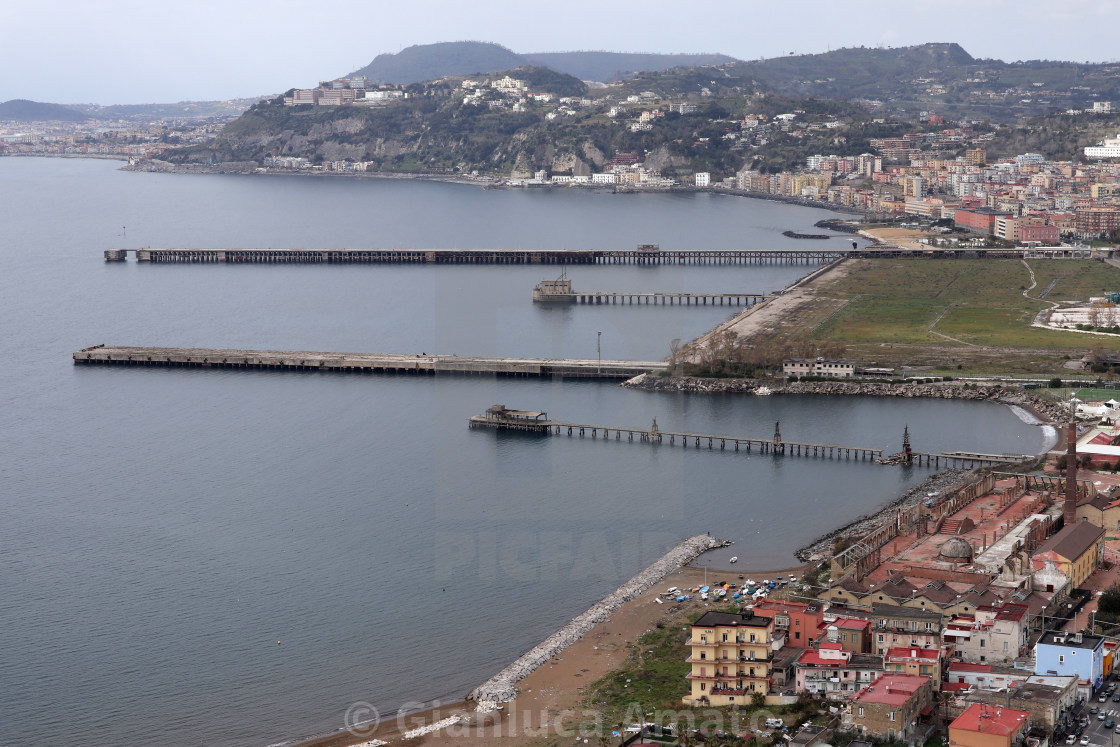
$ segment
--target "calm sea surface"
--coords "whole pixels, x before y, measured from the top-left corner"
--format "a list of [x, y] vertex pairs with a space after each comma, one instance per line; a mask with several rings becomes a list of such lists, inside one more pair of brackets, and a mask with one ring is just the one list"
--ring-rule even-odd
[[[403, 703], [461, 696], [686, 536], [706, 531], [735, 540], [741, 568], [792, 565], [794, 548], [894, 497], [928, 473], [854, 462], [766, 457], [581, 439], [505, 437], [467, 430], [465, 419], [497, 401], [574, 421], [644, 425], [766, 437], [780, 419], [785, 439], [896, 448], [908, 423], [917, 449], [1035, 452], [1045, 435], [1003, 406], [960, 402], [649, 394], [603, 384], [198, 371], [74, 368], [69, 354], [90, 344], [114, 344], [591, 357], [600, 331], [604, 358], [664, 358], [672, 338], [691, 339], [733, 313], [728, 307], [533, 307], [531, 286], [558, 273], [552, 267], [152, 266], [105, 264], [101, 252], [114, 246], [627, 248], [648, 241], [666, 248], [804, 247], [781, 230], [807, 231], [825, 212], [779, 204], [711, 195], [615, 195], [582, 191], [524, 192], [406, 181], [178, 176], [119, 172], [114, 162], [1, 158], [0, 457], [0, 744], [61, 743], [98, 747], [154, 740], [167, 745], [260, 746], [339, 728], [347, 705], [364, 699], [387, 713]], [[806, 267], [577, 267], [570, 274], [577, 290], [768, 292], [788, 285]]]

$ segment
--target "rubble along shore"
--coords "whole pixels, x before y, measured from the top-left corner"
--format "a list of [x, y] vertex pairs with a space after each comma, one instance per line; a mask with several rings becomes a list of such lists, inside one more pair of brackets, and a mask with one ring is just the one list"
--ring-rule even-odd
[[758, 394], [761, 388], [774, 395], [812, 395], [877, 396], [913, 398], [952, 399], [976, 401], [992, 401], [1023, 408], [1044, 422], [1055, 423], [1063, 421], [1068, 409], [1061, 404], [1044, 398], [1030, 391], [1007, 389], [997, 385], [966, 384], [962, 382], [918, 383], [893, 384], [884, 382], [820, 381], [778, 383], [756, 379], [712, 378], [642, 374], [623, 383], [625, 387], [653, 391], [673, 391], [699, 393], [729, 393]]
[[603, 621], [624, 604], [645, 592], [664, 577], [709, 550], [729, 545], [727, 541], [715, 539], [708, 535], [698, 535], [679, 543], [659, 559], [584, 612], [480, 686], [471, 691], [467, 698], [482, 705], [509, 702], [517, 696], [517, 683], [550, 659], [578, 640], [598, 623]]

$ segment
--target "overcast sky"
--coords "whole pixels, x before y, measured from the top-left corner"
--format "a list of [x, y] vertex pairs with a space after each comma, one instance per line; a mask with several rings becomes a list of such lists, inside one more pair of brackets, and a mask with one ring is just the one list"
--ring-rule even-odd
[[904, 0], [815, 0], [697, 4], [665, 0], [324, 0], [191, 0], [179, 3], [150, 0], [25, 0], [0, 7], [0, 101], [17, 98], [63, 103], [149, 103], [248, 97], [279, 92], [352, 72], [380, 54], [415, 44], [471, 39], [498, 42], [517, 52], [591, 50], [646, 52], [722, 52], [742, 59], [822, 52], [844, 46], [893, 46], [956, 41], [974, 56], [1007, 60], [1046, 59], [1107, 61], [1118, 57], [1116, 0], [942, 0], [933, 3]]

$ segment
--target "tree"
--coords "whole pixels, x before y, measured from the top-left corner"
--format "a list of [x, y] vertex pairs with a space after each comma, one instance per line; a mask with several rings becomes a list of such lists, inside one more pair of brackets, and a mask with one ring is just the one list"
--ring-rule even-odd
[[1109, 587], [1098, 600], [1098, 612], [1114, 616], [1120, 613], [1120, 581]]

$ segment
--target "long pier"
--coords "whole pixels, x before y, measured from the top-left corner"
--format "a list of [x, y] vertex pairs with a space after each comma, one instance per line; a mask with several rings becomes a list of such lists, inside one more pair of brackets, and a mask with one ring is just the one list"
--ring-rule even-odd
[[132, 252], [138, 262], [157, 263], [296, 264], [530, 264], [553, 265], [638, 264], [663, 265], [712, 264], [824, 264], [850, 255], [850, 250], [822, 249], [809, 250], [753, 249], [709, 250], [589, 250], [573, 249], [551, 250], [507, 249], [298, 249], [229, 248], [215, 249], [190, 248], [146, 248], [142, 249], [109, 249], [104, 252], [105, 261], [126, 261]]
[[375, 249], [172, 248], [110, 249], [104, 251], [105, 261], [125, 262], [131, 252], [138, 262], [170, 264], [518, 264], [565, 265], [632, 264], [647, 265], [776, 264], [825, 264], [844, 258], [978, 258], [982, 259], [1057, 258], [1084, 258], [1085, 251], [1065, 247], [1041, 249], [1024, 247], [1004, 248], [906, 249], [889, 246], [875, 246], [866, 248], [675, 250], [658, 249], [598, 250], [570, 249], [549, 250], [527, 249]]
[[[682, 431], [660, 430], [655, 423], [649, 428], [621, 426], [608, 426], [518, 417], [498, 417], [479, 415], [468, 419], [468, 427], [518, 431], [547, 435], [566, 435], [572, 437], [634, 442], [673, 446], [679, 442], [682, 447], [688, 447], [726, 450], [730, 448], [736, 452], [793, 456], [880, 460], [883, 453], [881, 449], [849, 445], [808, 443], [782, 440], [779, 436], [769, 439]], [[527, 415], [544, 415], [544, 413], [527, 413]]]
[[568, 294], [552, 294], [547, 301], [554, 303], [617, 304], [675, 305], [732, 305], [749, 307], [761, 302], [768, 297], [763, 294], [739, 293], [715, 294], [693, 293], [646, 293], [624, 292], [581, 291]]
[[491, 375], [509, 377], [608, 379], [627, 379], [645, 372], [663, 370], [669, 365], [663, 361], [636, 361], [581, 359], [510, 358], [420, 354], [350, 353], [226, 349], [106, 346], [101, 345], [81, 349], [73, 353], [73, 364], [150, 367], [207, 368], [372, 374], [400, 374], [430, 376], [450, 374], [459, 375]]

